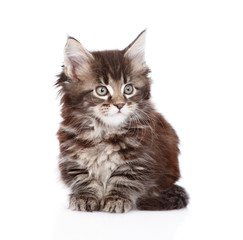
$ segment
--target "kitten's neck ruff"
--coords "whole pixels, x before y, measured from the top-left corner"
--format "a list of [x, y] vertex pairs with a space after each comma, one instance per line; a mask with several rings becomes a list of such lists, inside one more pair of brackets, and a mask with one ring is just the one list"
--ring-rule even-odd
[[74, 134], [77, 138], [81, 138], [85, 140], [98, 142], [102, 140], [106, 139], [112, 136], [125, 134], [125, 133], [129, 130], [123, 126], [126, 126], [121, 124], [116, 126], [111, 126], [103, 123], [101, 120], [97, 119], [93, 118], [95, 119], [88, 119], [90, 120], [84, 119], [80, 119], [80, 123], [78, 128], [75, 128], [72, 126], [61, 124], [61, 128], [65, 131]]
[[115, 113], [114, 115], [109, 117], [105, 116], [100, 116], [101, 120], [106, 127], [111, 128], [118, 129], [122, 127], [126, 124], [126, 116], [122, 113]]
[[127, 132], [127, 129], [125, 127], [127, 124], [124, 122], [120, 124], [108, 125], [110, 124], [105, 123], [102, 121], [96, 119], [92, 122], [94, 123], [90, 125], [92, 127], [93, 131], [97, 133], [97, 135], [105, 139], [107, 137], [105, 136], [115, 135], [119, 135], [123, 134]]

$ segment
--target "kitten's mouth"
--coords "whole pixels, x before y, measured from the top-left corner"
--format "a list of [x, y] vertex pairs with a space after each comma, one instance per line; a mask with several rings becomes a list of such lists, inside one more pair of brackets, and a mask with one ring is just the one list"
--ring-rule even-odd
[[119, 111], [114, 114], [112, 115], [124, 114], [120, 111]]
[[115, 113], [110, 116], [124, 115], [120, 110]]

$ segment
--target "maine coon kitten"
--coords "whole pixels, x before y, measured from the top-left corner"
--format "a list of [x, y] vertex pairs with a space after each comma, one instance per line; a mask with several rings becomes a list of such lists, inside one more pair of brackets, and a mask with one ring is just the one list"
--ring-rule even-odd
[[147, 74], [151, 71], [145, 64], [144, 55], [145, 30], [128, 47], [123, 50], [89, 52], [74, 38], [68, 38], [64, 53], [64, 68], [56, 84], [60, 88], [63, 120], [58, 131], [58, 136], [60, 143], [60, 161], [59, 166], [62, 179], [71, 190], [70, 199], [70, 209], [84, 211], [127, 212], [136, 204], [137, 208], [141, 210], [167, 210], [185, 208], [188, 202], [188, 196], [182, 187], [175, 185], [180, 176], [177, 157], [179, 152], [177, 135], [170, 125], [160, 114], [155, 111], [150, 99], [150, 79]]

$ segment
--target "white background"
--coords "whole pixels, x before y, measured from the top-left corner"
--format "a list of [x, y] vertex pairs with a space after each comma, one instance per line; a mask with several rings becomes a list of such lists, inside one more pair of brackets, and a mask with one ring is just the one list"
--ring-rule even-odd
[[[0, 1], [0, 121], [1, 161], [0, 184], [0, 218], [0, 238], [4, 240], [11, 239], [39, 240], [116, 239], [190, 239], [194, 240], [217, 239], [243, 239], [242, 227], [243, 201], [243, 173], [243, 112], [243, 10], [242, 1], [207, 0], [201, 1], [124, 1], [43, 1]], [[181, 140], [180, 164], [182, 176], [179, 184], [186, 188], [191, 198], [190, 204], [186, 210], [162, 212], [143, 212], [133, 211], [127, 214], [87, 213], [67, 211], [67, 191], [60, 182], [57, 167], [58, 143], [55, 135], [60, 121], [58, 91], [53, 87], [63, 62], [63, 51], [67, 34], [77, 38], [88, 50], [98, 50], [118, 48], [123, 50], [144, 28], [148, 28], [146, 48], [146, 60], [152, 71], [153, 85], [152, 89], [153, 101], [158, 109], [175, 128]]]

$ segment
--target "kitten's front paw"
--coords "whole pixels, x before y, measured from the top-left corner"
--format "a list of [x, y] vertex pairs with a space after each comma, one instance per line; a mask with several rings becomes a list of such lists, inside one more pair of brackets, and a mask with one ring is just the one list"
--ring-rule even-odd
[[104, 198], [101, 203], [101, 207], [102, 211], [113, 213], [122, 213], [130, 211], [132, 209], [133, 205], [132, 201], [128, 199], [112, 196], [108, 196]]
[[99, 209], [99, 201], [95, 197], [91, 195], [87, 195], [71, 194], [70, 197], [70, 203], [69, 207], [71, 210], [78, 211], [89, 211], [87, 212], [98, 211]]

